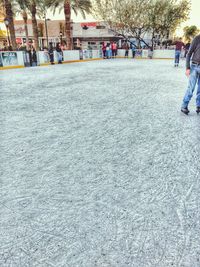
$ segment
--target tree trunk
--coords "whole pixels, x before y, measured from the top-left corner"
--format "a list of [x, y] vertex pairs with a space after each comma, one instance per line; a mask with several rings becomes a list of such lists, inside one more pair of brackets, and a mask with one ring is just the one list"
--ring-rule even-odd
[[66, 0], [64, 4], [65, 21], [65, 31], [67, 43], [67, 50], [72, 50], [72, 39], [71, 22], [71, 9], [70, 0]]
[[24, 21], [24, 25], [26, 40], [26, 44], [27, 50], [29, 46], [29, 42], [28, 27], [27, 23], [28, 19], [27, 12], [24, 10], [22, 14], [22, 16]]
[[37, 10], [36, 9], [36, 5], [34, 2], [33, 5], [31, 7], [32, 23], [33, 30], [34, 42], [36, 51], [40, 50], [39, 49], [39, 45], [38, 36], [39, 38], [38, 29], [36, 15]]
[[[12, 6], [10, 0], [4, 0], [6, 13], [6, 18], [8, 19], [9, 23], [8, 27], [9, 29], [11, 42], [12, 48], [13, 50], [17, 50], [17, 46], [15, 32], [13, 16]], [[8, 37], [9, 39], [9, 36]]]

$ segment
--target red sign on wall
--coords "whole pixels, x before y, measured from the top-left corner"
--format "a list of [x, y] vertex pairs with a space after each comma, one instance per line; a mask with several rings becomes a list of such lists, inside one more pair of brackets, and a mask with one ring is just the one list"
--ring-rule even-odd
[[86, 23], [81, 23], [81, 27], [87, 26], [88, 27], [96, 27], [97, 25], [97, 23], [95, 22], [84, 22]]

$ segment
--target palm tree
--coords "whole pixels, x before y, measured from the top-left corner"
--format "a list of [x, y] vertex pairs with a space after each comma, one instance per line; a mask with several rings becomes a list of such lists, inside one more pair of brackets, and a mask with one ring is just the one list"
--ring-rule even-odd
[[14, 22], [13, 15], [12, 4], [10, 0], [0, 0], [3, 5], [3, 6], [5, 10], [6, 19], [8, 22], [8, 27], [10, 34], [11, 43], [13, 50], [16, 50], [17, 48], [16, 38], [15, 33]]
[[24, 0], [16, 0], [17, 3], [19, 8], [18, 12], [20, 13], [22, 17], [24, 22], [24, 26], [26, 38], [26, 45], [28, 49], [29, 38], [28, 29], [27, 21], [28, 23], [28, 10], [27, 8], [28, 2], [27, 2]]
[[47, 4], [48, 6], [53, 8], [54, 12], [57, 8], [60, 8], [60, 10], [64, 9], [65, 21], [65, 31], [67, 43], [67, 49], [70, 50], [72, 49], [72, 39], [71, 20], [71, 11], [73, 10], [76, 15], [80, 12], [82, 15], [84, 19], [86, 14], [90, 13], [92, 5], [90, 0], [47, 0]]
[[35, 48], [37, 50], [39, 50], [39, 43], [38, 39], [39, 37], [39, 33], [37, 21], [37, 17], [35, 16], [39, 15], [38, 16], [43, 18], [47, 11], [47, 0], [27, 0], [27, 6], [31, 14], [32, 20], [33, 34], [34, 38]]
[[39, 43], [38, 39], [39, 35], [37, 21], [36, 15], [37, 13], [37, 7], [39, 0], [28, 0], [27, 3], [27, 7], [29, 10], [31, 14], [32, 21], [33, 35], [34, 40], [35, 48], [38, 52], [39, 49]]

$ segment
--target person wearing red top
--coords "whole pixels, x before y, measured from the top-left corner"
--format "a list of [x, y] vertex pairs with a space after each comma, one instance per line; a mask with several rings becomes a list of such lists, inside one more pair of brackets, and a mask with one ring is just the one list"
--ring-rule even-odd
[[182, 42], [182, 38], [178, 38], [180, 39], [174, 43], [175, 47], [175, 65], [173, 66], [178, 67], [179, 65], [180, 57], [182, 49], [183, 48], [185, 47], [184, 43]]
[[117, 55], [117, 46], [116, 42], [114, 42], [111, 44], [112, 50], [112, 56], [114, 59]]

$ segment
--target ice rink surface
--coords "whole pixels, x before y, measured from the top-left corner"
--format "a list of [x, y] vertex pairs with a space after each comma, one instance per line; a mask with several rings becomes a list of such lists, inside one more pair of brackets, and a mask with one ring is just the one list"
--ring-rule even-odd
[[187, 84], [187, 79], [184, 75], [184, 61], [181, 67], [174, 69], [172, 61], [156, 60], [129, 60], [119, 59], [92, 62], [4, 71], [0, 72], [0, 185], [0, 267], [163, 267], [200, 267], [200, 116], [195, 115], [195, 103], [193, 99], [190, 107], [191, 111], [189, 117], [180, 113], [180, 106]]

